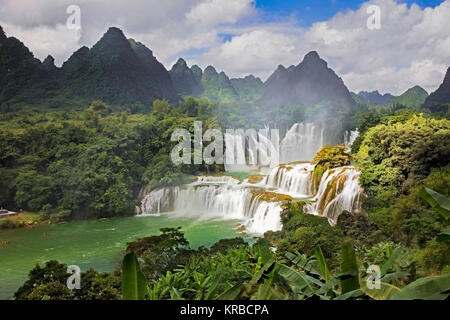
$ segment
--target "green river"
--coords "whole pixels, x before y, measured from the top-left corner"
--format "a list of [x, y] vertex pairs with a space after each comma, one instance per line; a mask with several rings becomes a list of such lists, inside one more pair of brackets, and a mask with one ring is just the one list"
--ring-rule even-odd
[[0, 241], [10, 241], [5, 245], [0, 245], [0, 299], [12, 298], [13, 294], [23, 283], [26, 279], [29, 271], [38, 263], [42, 264], [46, 261], [54, 259], [69, 265], [77, 265], [84, 271], [91, 267], [99, 271], [114, 271], [120, 264], [120, 260], [127, 243], [141, 237], [158, 234], [160, 228], [181, 226], [192, 248], [196, 248], [202, 245], [209, 246], [220, 239], [234, 237], [239, 235], [234, 229], [238, 221], [210, 220], [201, 220], [189, 218], [172, 218], [166, 215], [156, 216], [117, 218], [94, 221], [82, 221], [50, 225], [30, 229], [0, 230]]

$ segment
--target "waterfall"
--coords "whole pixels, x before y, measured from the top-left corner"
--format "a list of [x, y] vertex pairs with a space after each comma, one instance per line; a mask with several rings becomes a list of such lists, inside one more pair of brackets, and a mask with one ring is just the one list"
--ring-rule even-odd
[[[217, 219], [240, 220], [245, 227], [246, 231], [251, 233], [260, 234], [270, 230], [275, 231], [281, 230], [280, 214], [282, 210], [279, 202], [265, 201], [261, 199], [261, 195], [255, 195], [252, 189], [243, 184], [212, 184], [216, 177], [201, 177], [203, 179], [192, 184], [181, 187], [164, 188], [153, 191], [146, 195], [142, 201], [136, 212], [141, 215], [158, 215], [165, 210], [174, 209], [169, 213], [173, 216], [178, 216], [205, 219]], [[211, 185], [204, 185], [201, 181], [210, 181]]]
[[278, 189], [280, 193], [285, 193], [297, 198], [304, 198], [313, 196], [313, 177], [314, 165], [307, 163], [301, 163], [299, 164], [282, 165], [272, 169], [263, 181], [262, 183], [264, 184]]
[[[251, 184], [247, 179], [242, 182], [232, 176], [199, 176], [195, 182], [179, 187], [162, 188], [150, 191], [143, 189], [140, 194], [141, 204], [136, 209], [137, 215], [158, 215], [164, 212], [169, 212], [173, 215], [206, 219], [227, 219], [240, 220], [248, 232], [261, 234], [269, 230], [276, 231], [281, 230], [280, 214], [282, 210], [281, 201], [287, 196], [308, 201], [304, 208], [305, 213], [326, 216], [331, 224], [335, 224], [341, 211], [358, 212], [360, 208], [360, 199], [362, 192], [358, 182], [360, 172], [351, 166], [328, 170], [320, 177], [314, 176], [314, 165], [306, 161], [310, 161], [325, 143], [325, 127], [312, 123], [296, 123], [287, 132], [280, 144], [279, 155], [280, 162], [286, 163], [275, 167], [261, 166], [261, 161], [269, 163], [268, 158], [272, 155], [271, 140], [260, 134], [225, 133], [225, 160], [232, 158], [234, 164], [225, 164], [226, 171], [251, 171], [263, 177], [259, 182]], [[350, 132], [346, 131], [343, 138], [345, 145], [351, 145], [359, 134], [357, 130]]]
[[305, 212], [312, 214], [325, 216], [333, 226], [337, 223], [337, 219], [340, 213], [345, 210], [354, 213], [360, 212], [360, 199], [362, 194], [362, 190], [359, 184], [359, 179], [360, 171], [350, 166], [327, 170], [322, 177], [318, 189], [318, 191], [312, 202], [308, 203], [304, 207]]
[[[224, 158], [225, 162], [224, 166], [226, 171], [256, 171], [262, 166], [274, 166], [278, 164], [278, 143], [274, 144], [268, 136], [270, 131], [267, 126], [264, 130], [252, 131], [253, 134], [242, 131], [234, 133], [225, 133], [225, 144], [226, 150]], [[277, 163], [274, 165], [272, 164], [272, 160]], [[277, 154], [272, 154], [273, 151]]]
[[140, 206], [136, 207], [136, 213], [139, 215], [143, 215], [158, 216], [162, 212], [170, 210], [171, 202], [172, 188], [161, 188], [152, 191], [148, 193], [142, 198]]
[[287, 163], [297, 161], [309, 161], [313, 159], [315, 155], [324, 145], [324, 128], [312, 123], [296, 123], [288, 130], [280, 145], [280, 163]]
[[347, 146], [351, 147], [351, 146], [355, 140], [359, 135], [360, 134], [358, 130], [358, 129], [350, 131], [345, 131], [344, 136], [344, 145]]
[[280, 216], [282, 209], [279, 203], [275, 202], [271, 202], [263, 201], [258, 197], [254, 198], [251, 206], [249, 212], [250, 219], [246, 222], [246, 230], [252, 233], [257, 233], [262, 234], [266, 231], [280, 231], [282, 228], [281, 220]]
[[[252, 134], [248, 134], [241, 131], [239, 135], [236, 131], [233, 133], [225, 132], [225, 171], [256, 171], [261, 169], [261, 167], [274, 167], [270, 159], [273, 159], [272, 150], [277, 154], [276, 163], [290, 163], [298, 161], [311, 161], [315, 155], [326, 143], [333, 144], [332, 141], [347, 145], [351, 145], [359, 134], [358, 130], [352, 131], [346, 131], [341, 139], [330, 139], [329, 134], [326, 140], [325, 127], [317, 123], [295, 123], [286, 133], [280, 143], [279, 150], [268, 137], [256, 131]], [[268, 126], [264, 129], [269, 131]]]
[[192, 184], [194, 185], [203, 184], [231, 184], [231, 185], [235, 184], [239, 184], [240, 182], [239, 180], [233, 177], [229, 176], [200, 176], [196, 179], [198, 180]]

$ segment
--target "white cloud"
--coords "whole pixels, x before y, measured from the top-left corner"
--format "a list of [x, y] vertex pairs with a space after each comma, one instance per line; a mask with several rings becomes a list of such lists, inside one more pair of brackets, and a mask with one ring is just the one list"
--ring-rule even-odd
[[[442, 81], [445, 72], [450, 63], [450, 36], [448, 32], [448, 21], [450, 21], [450, 1], [446, 1], [434, 9], [430, 8], [422, 9], [416, 5], [411, 6], [391, 0], [376, 0], [366, 2], [358, 9], [339, 13], [330, 20], [316, 23], [306, 30], [296, 29], [294, 25], [289, 33], [283, 30], [275, 31], [266, 31], [262, 25], [259, 31], [247, 31], [234, 37], [195, 60], [201, 63], [209, 63], [217, 66], [233, 76], [243, 76], [247, 70], [265, 78], [273, 71], [277, 64], [291, 65], [299, 63], [307, 51], [316, 50], [343, 79], [347, 86], [354, 91], [378, 89], [383, 92], [398, 94], [417, 84], [429, 91], [435, 90]], [[366, 25], [368, 16], [366, 9], [371, 3], [381, 7], [381, 30], [369, 30]]]
[[[32, 31], [23, 28], [19, 26], [5, 24], [1, 24], [8, 36], [9, 35], [13, 35], [26, 45], [33, 53], [35, 57], [39, 58], [42, 61], [47, 55], [57, 53], [57, 57], [64, 57], [64, 61], [68, 57], [79, 47], [80, 31], [68, 29], [65, 25], [59, 24], [52, 28], [45, 26], [39, 26], [32, 29]], [[62, 63], [63, 59], [59, 59], [58, 63]]]
[[[370, 0], [356, 10], [343, 11], [326, 21], [319, 21], [306, 29], [300, 28], [294, 17], [272, 17], [271, 22], [265, 22], [268, 13], [256, 9], [253, 0], [181, 0], [177, 1], [143, 0], [78, 0], [82, 15], [82, 34], [65, 29], [66, 9], [74, 0], [18, 0], [12, 1], [0, 0], [0, 22], [8, 36], [15, 36], [21, 40], [41, 59], [52, 53], [59, 65], [82, 45], [92, 46], [109, 26], [117, 26], [123, 29], [126, 35], [142, 42], [152, 49], [157, 58], [170, 68], [172, 62], [189, 51], [204, 52], [193, 57], [190, 62], [199, 64], [204, 67], [210, 64], [232, 76], [242, 76], [252, 73], [266, 79], [279, 63], [287, 66], [299, 63], [308, 51], [316, 50], [342, 78], [350, 90], [377, 90], [398, 94], [417, 83], [429, 91], [435, 90], [442, 80], [445, 70], [450, 64], [450, 35], [447, 30], [450, 19], [450, 0], [446, 0], [439, 7], [422, 9], [416, 5], [410, 6], [395, 0]], [[370, 30], [365, 26], [368, 16], [366, 9], [371, 3], [381, 7], [381, 30]], [[232, 38], [222, 42], [220, 34], [232, 34]]]
[[200, 3], [194, 7], [186, 14], [187, 22], [194, 24], [199, 23], [199, 24], [211, 26], [223, 23], [236, 23], [240, 18], [246, 17], [254, 12], [253, 4], [254, 0], [229, 0], [225, 1], [221, 0], [207, 0]]
[[213, 49], [194, 61], [204, 67], [210, 64], [221, 70], [225, 70], [229, 76], [239, 76], [251, 73], [257, 76], [265, 76], [273, 71], [276, 66], [282, 62], [295, 63], [299, 57], [296, 47], [297, 36], [262, 29], [250, 31], [238, 36], [233, 37], [231, 41], [227, 41], [219, 47]]

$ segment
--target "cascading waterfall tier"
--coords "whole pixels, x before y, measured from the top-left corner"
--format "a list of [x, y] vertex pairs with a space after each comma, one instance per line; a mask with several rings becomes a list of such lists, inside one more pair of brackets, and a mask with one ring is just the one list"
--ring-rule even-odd
[[[342, 137], [338, 139], [334, 136], [330, 138], [330, 133], [326, 134], [325, 124], [315, 123], [295, 123], [286, 133], [284, 137], [279, 143], [279, 147], [274, 145], [272, 140], [259, 133], [254, 136], [244, 136], [237, 134], [225, 133], [225, 144], [226, 150], [230, 150], [234, 163], [229, 163], [225, 161], [225, 171], [257, 171], [264, 167], [274, 168], [271, 161], [271, 150], [277, 150], [279, 163], [290, 163], [298, 161], [311, 161], [319, 150], [326, 144], [335, 144], [331, 141], [342, 143], [347, 146], [351, 146], [359, 134], [358, 130], [350, 131], [345, 131]], [[249, 145], [257, 146], [257, 149], [252, 149]], [[227, 154], [225, 154], [225, 160], [227, 159]]]
[[141, 215], [156, 216], [160, 215], [161, 212], [165, 212], [170, 210], [171, 206], [171, 201], [173, 192], [173, 188], [161, 188], [152, 191], [148, 193], [142, 198], [140, 206], [136, 206], [136, 214]]
[[356, 139], [360, 134], [358, 130], [358, 129], [350, 131], [345, 131], [344, 136], [344, 145], [349, 147], [353, 144]]
[[361, 197], [363, 192], [359, 184], [360, 171], [351, 166], [346, 166], [332, 169], [325, 172], [321, 178], [317, 193], [311, 202], [307, 203], [304, 207], [306, 213], [314, 214], [324, 216], [328, 218], [330, 224], [335, 225], [338, 217], [344, 210], [353, 213], [359, 213], [361, 210]]
[[324, 142], [324, 128], [314, 123], [296, 123], [289, 129], [280, 144], [280, 161], [283, 163], [287, 163], [297, 161], [311, 161], [315, 155], [325, 143]]
[[262, 184], [278, 189], [280, 193], [285, 193], [297, 198], [313, 197], [313, 178], [314, 166], [310, 163], [299, 163], [297, 164], [290, 164], [282, 165], [272, 169], [262, 182]]
[[143, 198], [136, 212], [142, 215], [158, 215], [163, 212], [170, 212], [171, 215], [203, 219], [218, 219], [241, 220], [247, 231], [251, 233], [262, 234], [268, 230], [276, 231], [281, 230], [280, 214], [282, 210], [282, 200], [295, 198], [307, 201], [304, 207], [304, 212], [327, 217], [331, 225], [336, 224], [338, 216], [344, 211], [358, 213], [361, 209], [361, 198], [363, 191], [359, 185], [359, 179], [360, 171], [351, 166], [341, 167], [328, 170], [321, 177], [317, 187], [314, 183], [314, 165], [307, 163], [285, 164], [275, 168], [257, 184], [240, 183], [237, 179], [228, 176], [200, 177], [196, 182], [180, 187], [174, 187], [157, 189], [150, 192]]
[[167, 213], [169, 210], [171, 215], [203, 219], [216, 219], [241, 220], [247, 232], [258, 234], [262, 234], [268, 230], [277, 231], [281, 230], [280, 214], [282, 210], [280, 203], [275, 201], [266, 201], [262, 199], [262, 196], [253, 192], [254, 190], [243, 184], [214, 184], [213, 182], [215, 177], [209, 177], [206, 179], [202, 179], [191, 184], [180, 187], [164, 188], [155, 190], [146, 195], [142, 201], [137, 213], [143, 215], [158, 215], [165, 210]]

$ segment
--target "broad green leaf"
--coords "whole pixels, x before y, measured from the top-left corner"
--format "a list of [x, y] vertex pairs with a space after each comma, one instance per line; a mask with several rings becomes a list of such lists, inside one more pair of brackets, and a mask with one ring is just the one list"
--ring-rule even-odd
[[431, 276], [419, 279], [413, 282], [402, 288], [400, 292], [390, 297], [391, 300], [444, 300], [449, 296], [450, 292], [450, 274], [445, 274], [443, 275], [435, 276]]
[[351, 270], [351, 271], [340, 273], [339, 273], [335, 276], [337, 280], [338, 279], [342, 281], [343, 280], [345, 280], [350, 279], [357, 276], [358, 274], [359, 273], [355, 270]]
[[339, 282], [339, 279], [335, 278], [332, 278], [323, 286], [315, 293], [320, 294], [327, 294], [337, 286], [338, 286]]
[[[342, 293], [345, 293], [359, 289], [358, 268], [355, 253], [353, 246], [348, 245], [344, 245], [341, 250], [341, 280], [340, 279]], [[342, 277], [344, 274], [347, 277]]]
[[240, 296], [244, 290], [245, 288], [244, 284], [240, 283], [232, 287], [216, 298], [216, 300], [237, 300]]
[[436, 237], [436, 241], [441, 242], [446, 242], [450, 240], [450, 228], [447, 228]]
[[266, 262], [262, 267], [253, 277], [250, 282], [250, 285], [256, 284], [259, 280], [265, 271], [266, 271], [272, 266], [275, 261], [276, 260], [272, 257], [267, 261]]
[[356, 289], [358, 290], [355, 290], [348, 292], [344, 294], [339, 295], [333, 300], [346, 300], [352, 298], [356, 298], [360, 297], [364, 295], [364, 292], [360, 289]]
[[123, 262], [122, 273], [122, 290], [123, 300], [141, 300], [145, 299], [145, 295], [149, 292], [148, 284], [147, 280], [143, 274], [140, 267], [139, 263], [134, 253], [132, 252], [125, 255]]
[[408, 272], [404, 271], [397, 271], [399, 272], [395, 272], [387, 274], [380, 279], [381, 282], [388, 283], [398, 279], [406, 277], [411, 275]]
[[426, 187], [423, 187], [420, 191], [420, 196], [426, 201], [438, 212], [447, 220], [450, 219], [450, 199], [443, 195], [437, 192]]
[[273, 258], [273, 253], [270, 248], [270, 246], [267, 240], [263, 239], [260, 239], [258, 242], [260, 254], [262, 259], [262, 264], [265, 265], [269, 260]]
[[312, 285], [305, 275], [298, 272], [293, 269], [292, 268], [285, 265], [279, 265], [279, 267], [278, 271], [279, 275], [285, 279], [290, 283], [291, 283], [296, 290], [305, 294], [310, 295], [314, 294], [314, 289]]
[[402, 248], [398, 248], [393, 251], [394, 252], [391, 251], [390, 257], [382, 267], [380, 271], [381, 271], [381, 277], [382, 277], [388, 272], [391, 267], [395, 265], [395, 264], [401, 257], [403, 253], [403, 249]]
[[361, 286], [361, 290], [367, 295], [372, 298], [376, 300], [388, 300], [395, 294], [400, 292], [400, 289], [397, 287], [387, 283], [381, 282], [378, 284], [379, 288], [375, 287], [376, 288], [369, 288], [365, 279], [360, 282]]
[[325, 281], [326, 282], [328, 282], [330, 279], [331, 278], [328, 270], [327, 265], [322, 251], [320, 247], [320, 246], [314, 250], [314, 254], [317, 260], [320, 270]]
[[313, 267], [311, 262], [305, 255], [301, 254], [297, 251], [296, 250], [296, 254], [295, 254], [288, 252], [286, 253], [286, 257], [298, 268], [302, 270], [306, 271], [311, 274], [318, 275], [322, 275]]

